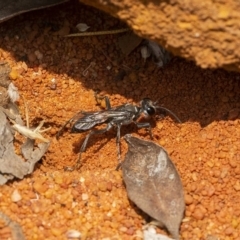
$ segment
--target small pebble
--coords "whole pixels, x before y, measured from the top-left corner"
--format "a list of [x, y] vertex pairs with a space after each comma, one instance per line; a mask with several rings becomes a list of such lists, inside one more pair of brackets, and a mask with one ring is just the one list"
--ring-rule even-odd
[[37, 58], [35, 54], [34, 53], [30, 53], [26, 56], [28, 57], [28, 61], [30, 62], [34, 62]]
[[207, 165], [211, 168], [214, 166], [214, 162], [210, 161], [207, 161]]
[[188, 195], [185, 195], [185, 201], [186, 205], [189, 205], [193, 203], [193, 200], [192, 196]]
[[133, 235], [135, 231], [134, 228], [130, 227], [132, 228], [128, 228], [128, 231], [127, 229], [126, 234], [131, 235]]
[[200, 210], [202, 209], [196, 208], [192, 215], [196, 220], [202, 220], [204, 217], [204, 213]]
[[219, 238], [213, 235], [207, 235], [206, 240], [219, 240]]
[[69, 238], [80, 238], [81, 237], [81, 233], [79, 231], [75, 230], [68, 230], [66, 234], [66, 237]]
[[36, 56], [38, 60], [42, 60], [43, 56], [43, 54], [38, 50], [37, 49], [34, 53]]
[[21, 200], [22, 198], [22, 197], [17, 189], [15, 189], [12, 194], [11, 196], [11, 200], [14, 202], [17, 202]]
[[108, 191], [112, 191], [112, 183], [111, 182], [107, 182], [107, 189]]
[[88, 200], [89, 197], [88, 194], [84, 193], [82, 195], [82, 200], [84, 201]]
[[234, 231], [235, 230], [231, 227], [227, 227], [229, 228], [226, 228], [224, 232], [225, 232], [226, 235], [232, 235], [232, 234]]
[[62, 232], [60, 228], [51, 228], [51, 232], [54, 236], [59, 237], [62, 235]]
[[85, 182], [85, 178], [81, 177], [80, 178], [80, 182], [83, 183]]
[[9, 74], [9, 78], [12, 80], [16, 80], [19, 76], [19, 74], [16, 69], [12, 69], [10, 73]]
[[233, 186], [233, 187], [236, 191], [240, 191], [240, 181], [238, 179]]
[[47, 189], [48, 189], [46, 185], [43, 184], [43, 182], [38, 182], [38, 181], [34, 183], [33, 186], [34, 190], [39, 193], [45, 193]]
[[99, 182], [98, 188], [100, 191], [105, 192], [108, 190], [108, 184], [105, 182], [101, 182], [100, 184]]
[[229, 164], [232, 168], [236, 168], [238, 165], [238, 164], [232, 157], [231, 159], [230, 157]]
[[128, 230], [127, 227], [126, 227], [123, 226], [119, 228], [119, 231], [122, 232], [126, 232]]

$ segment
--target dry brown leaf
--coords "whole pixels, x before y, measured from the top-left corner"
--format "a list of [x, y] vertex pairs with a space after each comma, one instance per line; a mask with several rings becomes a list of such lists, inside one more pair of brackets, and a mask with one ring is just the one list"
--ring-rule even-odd
[[[40, 123], [38, 127], [34, 130], [31, 130], [26, 127], [19, 124], [22, 120], [14, 105], [8, 105], [10, 109], [6, 109], [0, 106], [0, 185], [4, 184], [15, 177], [21, 179], [26, 175], [32, 173], [35, 165], [41, 158], [47, 150], [49, 146], [49, 141], [43, 137], [40, 133], [40, 129], [43, 123]], [[11, 126], [7, 118], [8, 117], [12, 122], [14, 118], [16, 130], [20, 129], [23, 131], [19, 131], [28, 138], [26, 140], [21, 147], [22, 154], [25, 161], [23, 161], [22, 157], [17, 155], [15, 152], [14, 141], [14, 137], [13, 126]], [[33, 144], [35, 143], [35, 139], [39, 139], [43, 141], [43, 143]], [[29, 138], [35, 138], [33, 139]]]
[[125, 34], [124, 35], [119, 37], [118, 42], [119, 46], [121, 50], [124, 55], [128, 55], [137, 47], [138, 47], [142, 40], [142, 38], [141, 38], [132, 32]]
[[131, 201], [132, 201], [141, 209], [164, 226], [175, 239], [179, 239], [179, 227], [183, 217], [185, 206], [183, 188], [181, 180], [175, 167], [165, 150], [159, 145], [152, 142], [139, 139], [128, 134], [124, 137], [128, 145], [128, 151], [122, 164], [123, 178], [126, 185], [128, 195]]

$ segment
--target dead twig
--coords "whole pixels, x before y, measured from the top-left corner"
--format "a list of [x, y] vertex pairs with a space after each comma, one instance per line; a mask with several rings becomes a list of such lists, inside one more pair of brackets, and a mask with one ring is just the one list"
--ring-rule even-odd
[[115, 34], [121, 33], [125, 32], [130, 31], [130, 28], [121, 28], [123, 29], [111, 30], [102, 31], [88, 32], [83, 32], [79, 33], [69, 34], [63, 37], [75, 37], [90, 36], [104, 35]]
[[44, 123], [44, 121], [43, 119], [35, 129], [31, 129], [29, 126], [29, 117], [28, 108], [25, 100], [23, 97], [24, 102], [26, 119], [26, 124], [27, 126], [20, 125], [10, 118], [9, 119], [12, 124], [13, 122], [12, 128], [24, 136], [30, 139], [35, 140], [37, 139], [44, 142], [49, 142], [51, 141], [47, 139], [42, 136], [41, 133], [45, 132], [51, 129], [51, 127], [47, 128], [48, 129], [41, 130], [42, 127]]

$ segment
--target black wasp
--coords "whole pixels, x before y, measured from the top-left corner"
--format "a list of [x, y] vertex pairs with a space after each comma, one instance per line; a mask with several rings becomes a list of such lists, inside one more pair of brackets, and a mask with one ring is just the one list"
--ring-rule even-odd
[[[79, 156], [78, 160], [76, 164], [73, 168], [68, 168], [68, 170], [73, 170], [79, 167], [81, 157], [81, 153], [85, 151], [89, 138], [93, 135], [98, 134], [102, 134], [108, 131], [113, 128], [117, 128], [117, 134], [116, 139], [118, 158], [120, 164], [120, 132], [121, 126], [126, 125], [133, 123], [139, 128], [148, 128], [150, 136], [153, 139], [150, 122], [137, 122], [142, 117], [147, 119], [152, 117], [160, 111], [164, 111], [169, 113], [179, 122], [181, 122], [177, 116], [173, 112], [166, 108], [161, 106], [156, 106], [157, 102], [153, 102], [151, 99], [147, 98], [141, 99], [139, 106], [127, 103], [116, 107], [111, 107], [110, 102], [108, 97], [105, 96], [100, 98], [105, 100], [106, 110], [86, 112], [82, 111], [78, 113], [64, 124], [57, 134], [57, 139], [59, 138], [67, 124], [74, 122], [71, 129], [71, 133], [81, 133], [90, 130], [83, 143], [81, 147], [79, 152]], [[92, 128], [101, 124], [107, 124], [106, 127], [98, 130]], [[100, 97], [96, 97], [97, 102], [99, 98]]]

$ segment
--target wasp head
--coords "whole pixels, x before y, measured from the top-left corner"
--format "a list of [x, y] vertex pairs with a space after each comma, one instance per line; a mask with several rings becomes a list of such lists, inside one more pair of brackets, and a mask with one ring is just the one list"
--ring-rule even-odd
[[143, 113], [145, 118], [148, 118], [156, 114], [156, 109], [155, 104], [152, 100], [148, 98], [143, 98], [145, 99], [141, 100], [140, 104], [142, 112]]
[[167, 112], [171, 115], [180, 123], [181, 123], [181, 120], [170, 110], [169, 109], [162, 106], [157, 106], [157, 102], [159, 101], [154, 102], [150, 99], [148, 98], [144, 98], [140, 103], [141, 113], [143, 113], [145, 118], [148, 118], [154, 116], [155, 114], [159, 114], [159, 110], [162, 111], [160, 110]]

